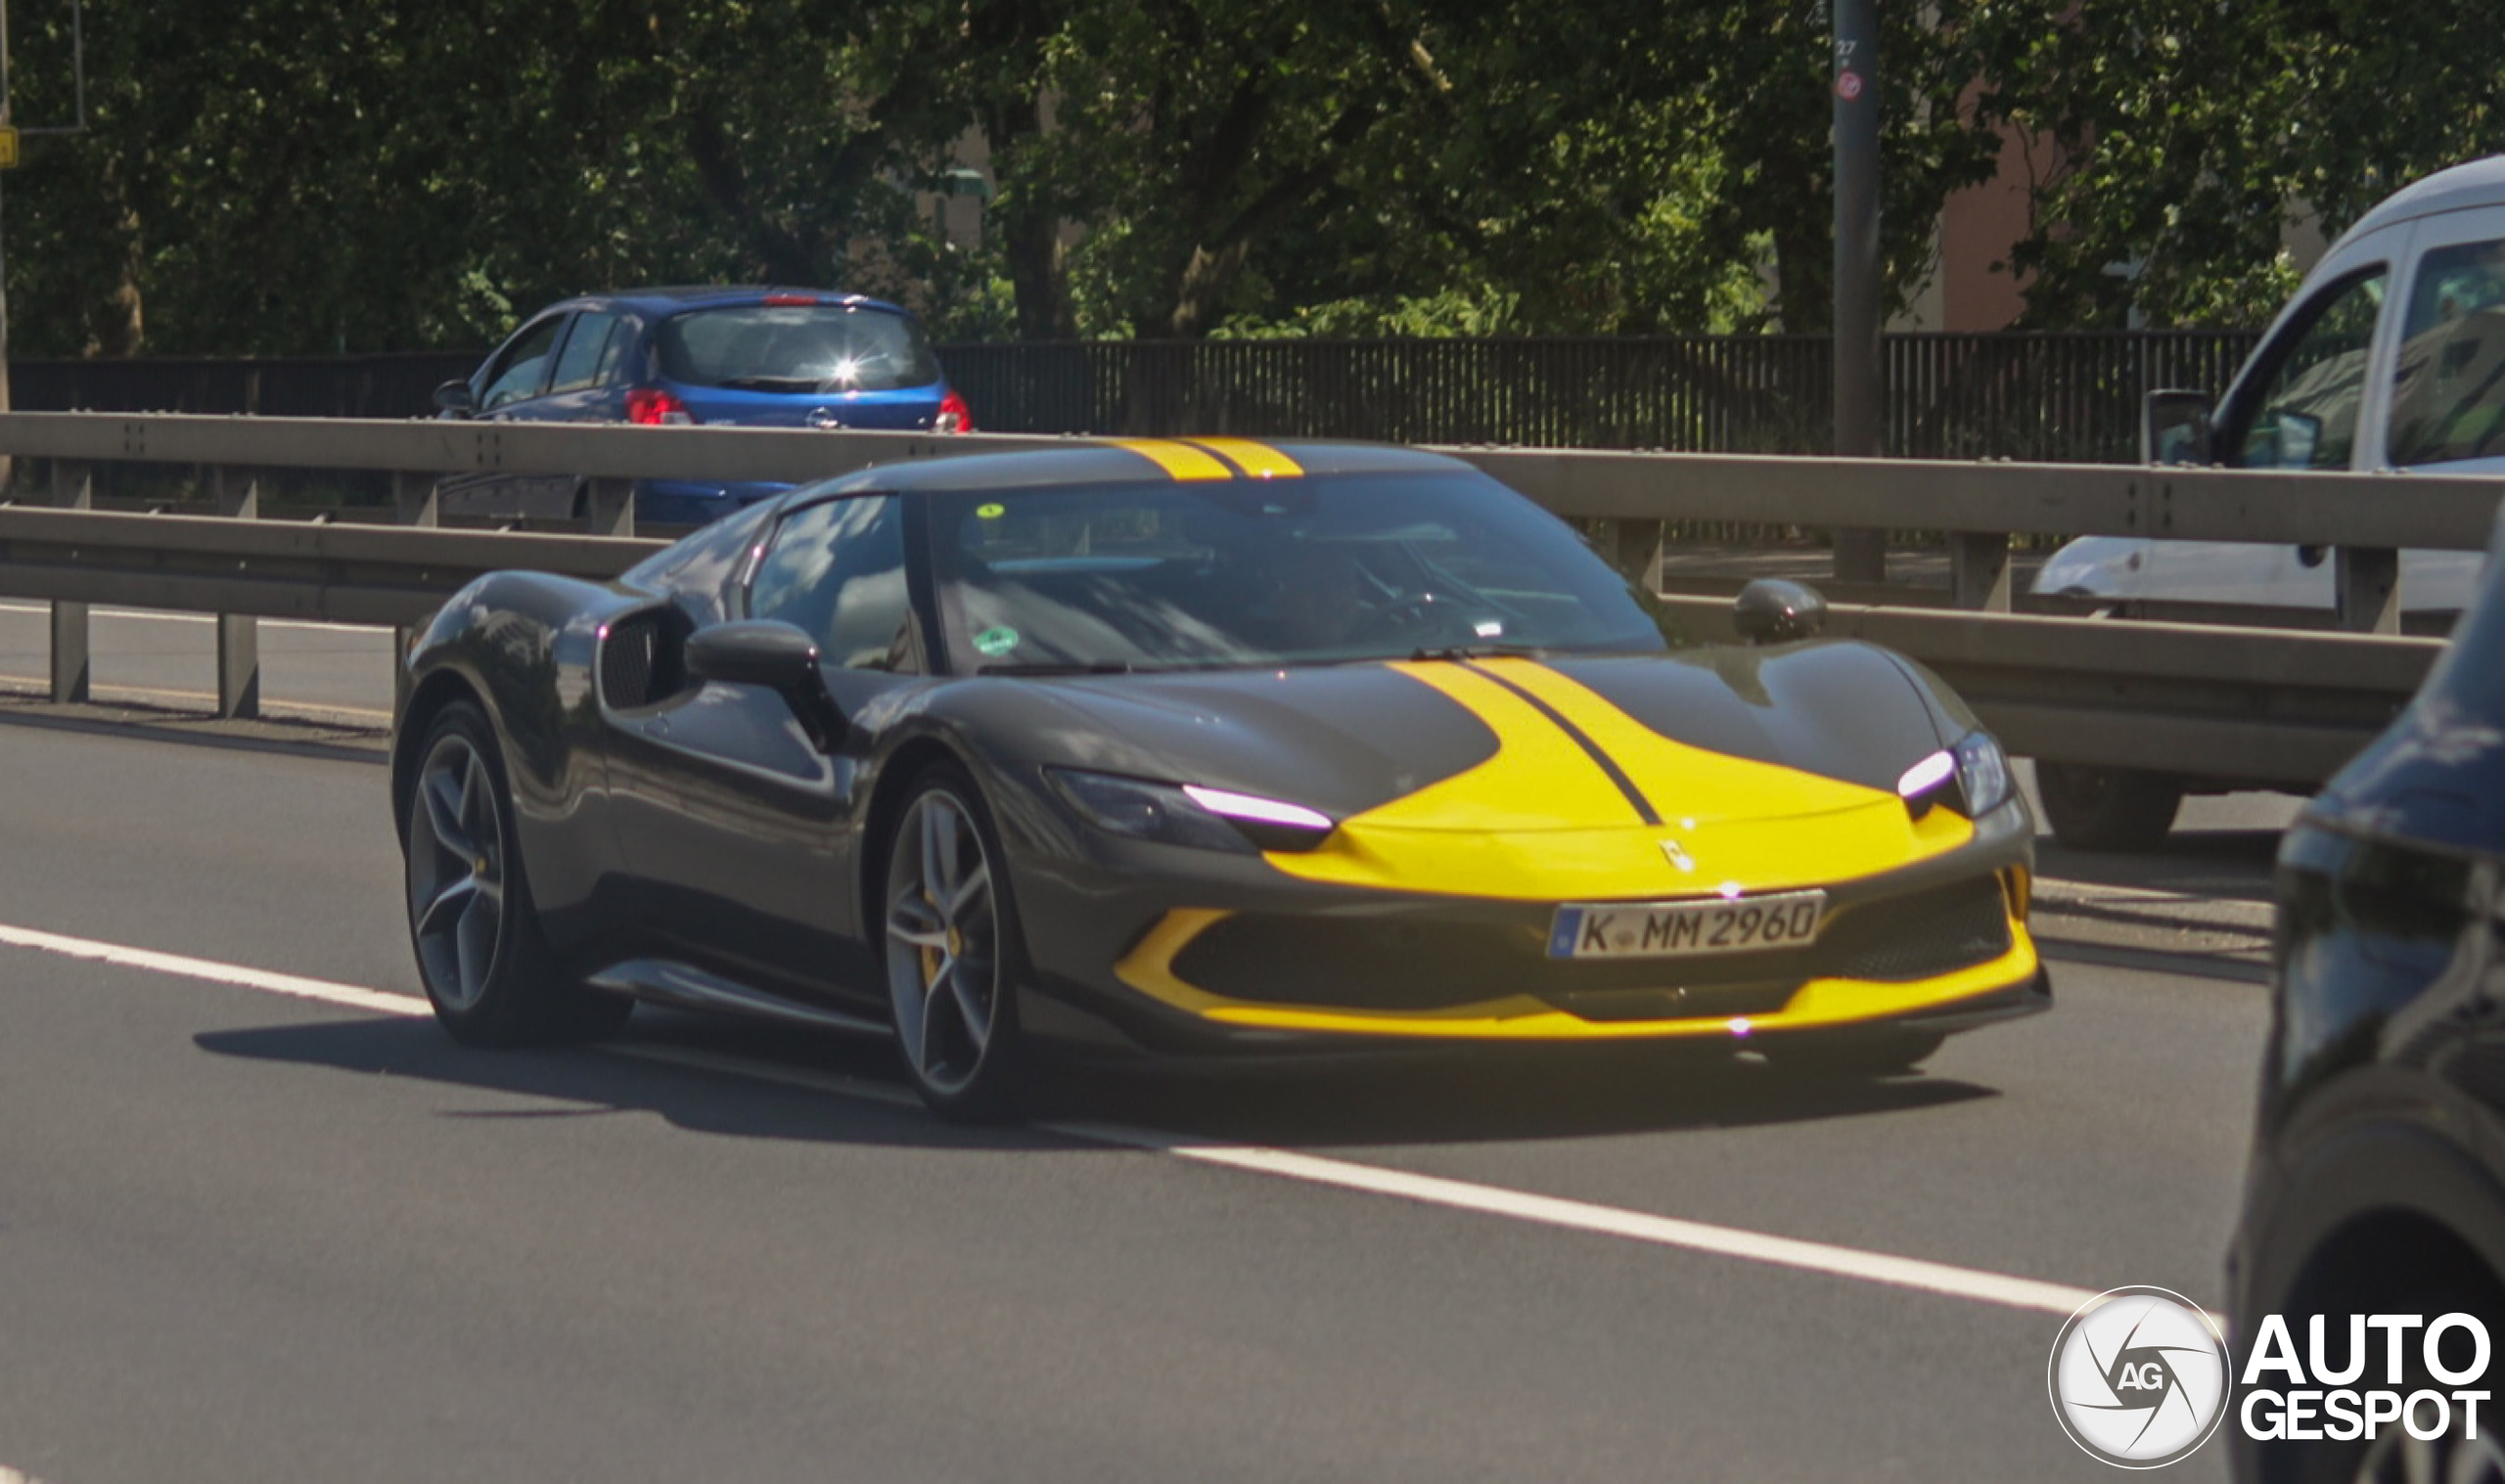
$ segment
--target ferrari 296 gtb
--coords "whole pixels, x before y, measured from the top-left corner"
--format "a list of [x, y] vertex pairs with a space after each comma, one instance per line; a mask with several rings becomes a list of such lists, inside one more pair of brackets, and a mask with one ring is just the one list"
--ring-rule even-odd
[[1214, 439], [1130, 441], [894, 465], [796, 490], [701, 530], [607, 584], [508, 570], [465, 587], [415, 640], [392, 770], [413, 947], [442, 1025], [471, 1044], [590, 1036], [615, 1028], [635, 999], [892, 1034], [921, 1095], [951, 1114], [1000, 1113], [1040, 1064], [1089, 1055], [1317, 1049], [1466, 1042], [1706, 1042], [1869, 1074], [1910, 1066], [1950, 1032], [2044, 1008], [2050, 991], [2026, 925], [2033, 828], [1998, 746], [1939, 680], [1890, 651], [1814, 635], [1819, 605], [1803, 588], [1743, 595], [1744, 644], [1695, 644], [1560, 520], [1468, 465], [1408, 449]]

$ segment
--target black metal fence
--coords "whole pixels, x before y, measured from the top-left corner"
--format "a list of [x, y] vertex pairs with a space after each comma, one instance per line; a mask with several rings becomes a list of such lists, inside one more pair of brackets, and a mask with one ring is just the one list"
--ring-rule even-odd
[[12, 406], [19, 411], [138, 411], [343, 418], [406, 418], [433, 415], [432, 390], [443, 381], [470, 375], [483, 358], [479, 352], [419, 352], [327, 357], [13, 360], [10, 365]]
[[[1410, 442], [1647, 448], [1707, 452], [1819, 453], [1831, 451], [1832, 352], [1825, 337], [1774, 337], [1155, 342], [959, 345], [941, 355], [983, 427], [1004, 431], [1352, 437]], [[2251, 331], [1900, 335], [1885, 337], [1889, 454], [1907, 457], [2118, 462], [2135, 459], [2138, 412], [2145, 390], [2173, 386], [2221, 391], [2256, 338]]]
[[[1831, 358], [1824, 337], [1775, 337], [1032, 343], [943, 345], [939, 354], [984, 428], [997, 431], [1344, 437], [1412, 442], [1646, 448], [1714, 452], [1815, 453], [1830, 449]], [[2253, 332], [2166, 331], [2030, 334], [1911, 334], [1887, 336], [1888, 451], [1897, 456], [2116, 463], [2135, 458], [2138, 410], [2145, 390], [2174, 385], [2220, 391], [2255, 339]], [[22, 410], [82, 409], [344, 417], [427, 417], [433, 385], [476, 369], [478, 353], [415, 353], [313, 358], [18, 361], [11, 366], [14, 404]]]

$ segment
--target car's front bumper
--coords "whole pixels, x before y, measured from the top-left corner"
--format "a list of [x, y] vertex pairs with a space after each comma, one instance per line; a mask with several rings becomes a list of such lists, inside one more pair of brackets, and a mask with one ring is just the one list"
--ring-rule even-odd
[[2022, 808], [1987, 815], [1967, 846], [1898, 869], [1829, 884], [1829, 923], [1811, 948], [1711, 958], [1550, 960], [1544, 951], [1557, 903], [1404, 894], [1292, 879], [1252, 856], [1098, 841], [1086, 859], [1028, 858], [1015, 875], [1032, 963], [1038, 1030], [1066, 1026], [1073, 1010], [1158, 1051], [1338, 1049], [1359, 1044], [1759, 1039], [1887, 1023], [1946, 1032], [2038, 1011], [2049, 1005], [2049, 987], [2025, 919], [2032, 864], [2031, 828]]

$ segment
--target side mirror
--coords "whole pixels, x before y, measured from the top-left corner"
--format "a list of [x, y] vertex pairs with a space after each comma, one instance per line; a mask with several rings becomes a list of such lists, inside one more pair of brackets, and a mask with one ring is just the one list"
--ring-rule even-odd
[[2213, 463], [2211, 444], [2212, 404], [2209, 394], [2200, 390], [2161, 389], [2147, 393], [2141, 414], [2140, 452], [2143, 464], [2205, 466]]
[[466, 416], [476, 411], [472, 388], [466, 381], [452, 379], [436, 386], [432, 394], [433, 403], [441, 411]]
[[1734, 626], [1744, 641], [1757, 646], [1815, 637], [1823, 628], [1828, 608], [1823, 596], [1805, 584], [1776, 578], [1760, 578], [1750, 581], [1734, 600]]
[[775, 619], [727, 622], [699, 630], [687, 639], [683, 652], [687, 675], [697, 681], [759, 686], [780, 693], [812, 742], [823, 752], [833, 752], [849, 728], [826, 688], [818, 645], [797, 626]]

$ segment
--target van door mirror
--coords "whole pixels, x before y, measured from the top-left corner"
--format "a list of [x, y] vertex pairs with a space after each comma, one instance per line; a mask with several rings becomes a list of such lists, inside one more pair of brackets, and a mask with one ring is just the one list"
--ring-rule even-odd
[[2283, 409], [2276, 418], [2276, 467], [2301, 469], [2314, 467], [2324, 426], [2321, 418]]
[[2141, 462], [2158, 465], [2208, 465], [2214, 462], [2211, 447], [2212, 403], [2208, 392], [2185, 389], [2150, 390], [2144, 401], [2141, 430]]

